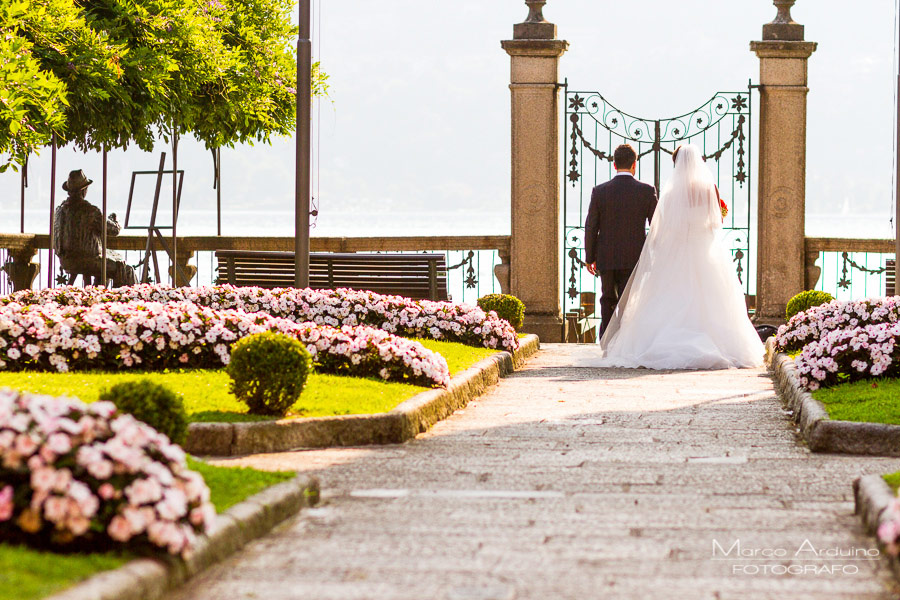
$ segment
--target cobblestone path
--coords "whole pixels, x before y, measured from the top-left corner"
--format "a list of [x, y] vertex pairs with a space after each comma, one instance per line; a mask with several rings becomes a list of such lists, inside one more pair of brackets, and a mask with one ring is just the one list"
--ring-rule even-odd
[[[195, 579], [172, 599], [351, 599], [470, 600], [635, 598], [718, 599], [897, 599], [887, 567], [858, 555], [854, 560], [836, 560], [813, 553], [874, 548], [853, 514], [851, 480], [860, 475], [898, 470], [899, 460], [810, 454], [798, 440], [764, 370], [673, 372], [572, 368], [579, 354], [595, 351], [589, 346], [548, 345], [525, 368], [417, 440], [400, 446], [294, 452], [223, 461], [272, 469], [295, 469], [319, 476], [323, 487], [323, 505], [305, 512], [228, 561]], [[772, 559], [761, 554], [785, 552], [787, 556]], [[736, 542], [743, 552], [757, 555], [738, 557]]]

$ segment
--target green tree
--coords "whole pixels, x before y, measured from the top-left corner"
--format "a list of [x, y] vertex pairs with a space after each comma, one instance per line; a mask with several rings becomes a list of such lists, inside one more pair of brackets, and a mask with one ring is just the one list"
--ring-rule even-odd
[[[118, 124], [104, 121], [103, 127], [126, 131], [131, 123], [141, 122], [145, 124], [136, 140], [143, 149], [152, 149], [151, 124], [157, 134], [167, 140], [173, 132], [193, 135], [211, 148], [258, 141], [269, 142], [272, 136], [292, 134], [295, 126], [296, 70], [293, 46], [298, 31], [291, 23], [292, 0], [81, 0], [90, 26], [108, 33], [112, 40], [128, 49], [122, 63], [130, 96], [141, 100], [121, 107], [110, 106], [103, 112], [117, 115]], [[316, 67], [314, 71], [314, 90], [317, 95], [327, 94], [326, 76]], [[145, 111], [142, 119], [120, 117], [141, 108]]]
[[64, 83], [52, 74], [42, 69], [39, 60], [34, 56], [32, 43], [17, 33], [18, 26], [29, 9], [27, 0], [0, 5], [0, 155], [5, 157], [0, 163], [0, 172], [5, 172], [10, 166], [14, 168], [24, 163], [28, 155], [50, 142], [53, 134], [61, 132], [65, 124], [66, 90]]
[[[291, 21], [292, 0], [19, 0], [4, 8], [1, 32], [10, 32], [0, 44], [0, 127], [0, 153], [9, 155], [5, 164], [21, 164], [27, 154], [48, 143], [54, 131], [62, 144], [72, 143], [81, 149], [124, 148], [133, 143], [149, 151], [160, 137], [168, 141], [173, 133], [192, 134], [211, 148], [242, 143], [269, 142], [273, 135], [289, 135], [295, 127], [296, 78], [293, 45], [297, 32]], [[327, 77], [314, 65], [313, 95], [327, 95]], [[22, 128], [22, 116], [34, 129]]]
[[98, 119], [90, 115], [70, 121], [69, 126], [73, 141], [84, 148], [127, 147], [132, 141], [145, 150], [151, 150], [158, 136], [163, 135], [167, 140], [176, 122], [181, 130], [189, 130], [196, 119], [197, 107], [196, 97], [204, 85], [221, 77], [228, 57], [223, 56], [224, 46], [214, 20], [201, 10], [201, 0], [79, 0], [89, 27], [108, 36], [113, 43], [124, 49], [121, 58], [122, 81], [119, 86], [120, 93], [102, 97], [96, 106], [104, 118]]

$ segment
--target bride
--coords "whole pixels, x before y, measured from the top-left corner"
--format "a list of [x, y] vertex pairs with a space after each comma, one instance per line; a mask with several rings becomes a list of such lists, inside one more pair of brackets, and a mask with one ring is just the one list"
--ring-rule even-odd
[[665, 186], [637, 265], [620, 299], [611, 321], [600, 342], [601, 358], [599, 367], [645, 367], [655, 369], [704, 369], [756, 367], [762, 365], [764, 348], [748, 317], [743, 293], [727, 252], [716, 239], [722, 224], [722, 215], [713, 178], [696, 146], [685, 145], [674, 151], [674, 173]]

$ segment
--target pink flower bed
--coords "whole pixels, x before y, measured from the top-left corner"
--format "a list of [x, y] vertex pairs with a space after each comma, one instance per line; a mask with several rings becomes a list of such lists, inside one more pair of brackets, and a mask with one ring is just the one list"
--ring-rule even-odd
[[894, 377], [900, 375], [900, 348], [897, 343], [900, 333], [900, 323], [883, 323], [847, 329], [838, 329], [825, 333], [821, 339], [807, 342], [795, 360], [801, 384], [811, 391], [845, 382], [884, 376]]
[[776, 345], [779, 350], [789, 352], [796, 352], [810, 342], [821, 339], [829, 332], [844, 329], [852, 329], [869, 325], [900, 322], [900, 297], [877, 298], [852, 301], [842, 301], [836, 300], [829, 303], [811, 308], [792, 317], [787, 324], [781, 326], [776, 336]]
[[122, 545], [163, 549], [172, 554], [188, 555], [198, 535], [204, 533], [216, 517], [214, 508], [209, 501], [209, 490], [200, 475], [187, 469], [184, 452], [165, 436], [129, 415], [117, 415], [115, 405], [104, 401], [87, 405], [75, 399], [31, 395], [0, 389], [0, 537], [46, 545], [91, 549]]
[[424, 385], [446, 385], [449, 381], [449, 372], [445, 359], [414, 341], [398, 337], [382, 330], [363, 326], [339, 328], [308, 323], [299, 323], [262, 313], [248, 313], [241, 310], [212, 308], [189, 301], [154, 302], [132, 301], [128, 302], [102, 302], [89, 305], [29, 304], [8, 303], [0, 306], [0, 369], [71, 370], [132, 368], [155, 369], [186, 367], [220, 367], [228, 363], [231, 345], [243, 336], [270, 330], [293, 335], [307, 346], [319, 371], [364, 376], [378, 376], [387, 380], [402, 380]]
[[458, 342], [470, 345], [514, 351], [518, 346], [518, 338], [512, 326], [493, 312], [487, 313], [477, 306], [403, 298], [347, 289], [323, 290], [285, 288], [270, 290], [254, 287], [213, 286], [174, 288], [157, 285], [138, 285], [118, 289], [65, 287], [45, 289], [38, 292], [27, 290], [0, 299], [0, 303], [41, 304], [48, 302], [82, 306], [104, 303], [138, 300], [159, 302], [186, 301], [217, 309], [238, 309], [248, 312], [260, 312], [298, 322], [312, 322], [333, 327], [367, 325], [405, 337], [417, 337]]

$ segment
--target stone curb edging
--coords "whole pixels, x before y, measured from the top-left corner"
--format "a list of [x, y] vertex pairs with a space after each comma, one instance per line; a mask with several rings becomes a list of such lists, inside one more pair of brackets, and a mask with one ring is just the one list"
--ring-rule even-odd
[[823, 404], [815, 399], [800, 384], [794, 361], [785, 354], [775, 351], [773, 337], [766, 342], [766, 364], [773, 373], [776, 390], [785, 405], [790, 409], [803, 437], [813, 452], [824, 452], [882, 456], [900, 456], [900, 426], [876, 423], [851, 422], [830, 419]]
[[[875, 536], [880, 525], [890, 518], [886, 515], [888, 507], [896, 500], [895, 494], [880, 475], [867, 475], [854, 480], [853, 485], [855, 504], [855, 513], [860, 516], [864, 527], [868, 534]], [[878, 545], [882, 552], [881, 556], [886, 559], [895, 577], [900, 579], [900, 559], [884, 552], [884, 544], [878, 541]]]
[[100, 573], [66, 590], [50, 596], [45, 600], [157, 600], [201, 571], [226, 558], [250, 542], [264, 536], [279, 523], [295, 515], [302, 507], [316, 505], [319, 495], [319, 485], [317, 479], [298, 477], [271, 487], [230, 508], [218, 516], [207, 534], [199, 538], [193, 554], [187, 559], [175, 557], [135, 559], [117, 569]]
[[353, 415], [245, 423], [193, 423], [189, 427], [184, 449], [194, 455], [232, 456], [259, 453], [288, 451], [293, 449], [402, 443], [416, 436], [481, 394], [489, 387], [521, 365], [539, 349], [539, 338], [532, 334], [520, 339], [520, 348], [513, 353], [501, 352], [480, 361], [465, 371], [453, 377], [447, 388], [433, 389], [418, 394], [387, 413], [370, 415]]

